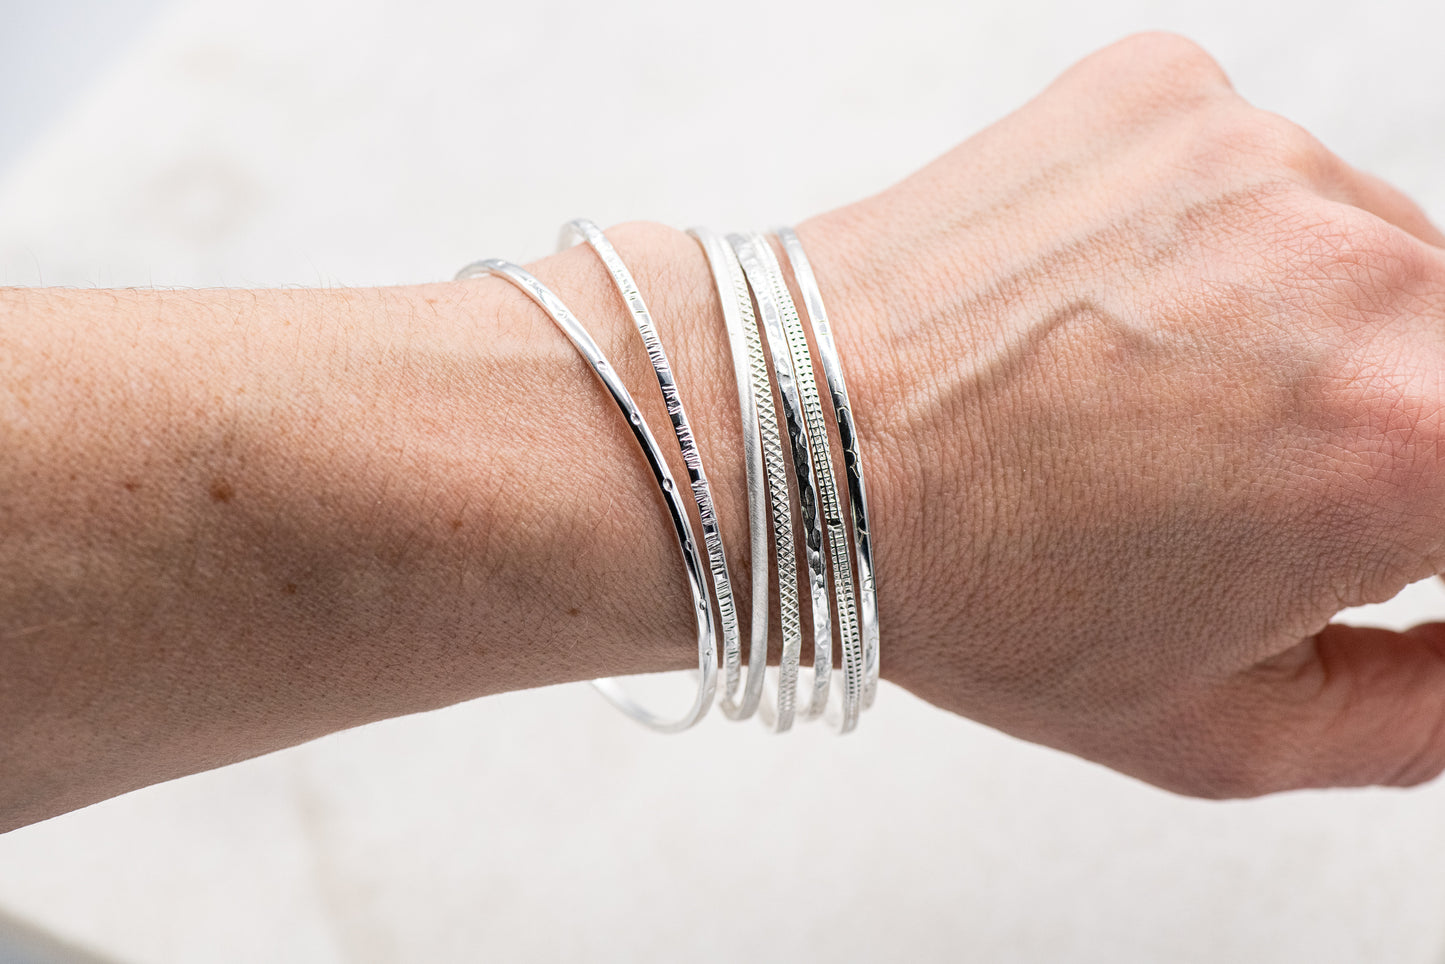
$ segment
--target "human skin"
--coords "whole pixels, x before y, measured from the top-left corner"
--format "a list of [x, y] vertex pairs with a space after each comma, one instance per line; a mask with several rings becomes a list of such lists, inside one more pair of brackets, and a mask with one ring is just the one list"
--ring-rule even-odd
[[[1445, 252], [1441, 233], [1399, 192], [1341, 162], [1297, 126], [1243, 102], [1208, 55], [1179, 37], [1142, 34], [1085, 59], [1029, 104], [888, 191], [797, 226], [829, 306], [858, 421], [873, 518], [884, 677], [945, 708], [1185, 794], [1240, 797], [1305, 786], [1419, 783], [1445, 767], [1445, 624], [1399, 633], [1326, 624], [1343, 607], [1382, 599], [1445, 566]], [[362, 722], [553, 682], [695, 665], [694, 621], [675, 541], [644, 461], [616, 408], [569, 343], [520, 292], [492, 278], [405, 288], [266, 291], [0, 289], [0, 791], [0, 830], [16, 827], [132, 789], [284, 747]], [[719, 305], [700, 248], [680, 230], [631, 223], [608, 231], [651, 306], [711, 476], [735, 586], [750, 585], [736, 390]], [[638, 337], [600, 262], [578, 247], [529, 266], [583, 318], [663, 439], [667, 419]]]

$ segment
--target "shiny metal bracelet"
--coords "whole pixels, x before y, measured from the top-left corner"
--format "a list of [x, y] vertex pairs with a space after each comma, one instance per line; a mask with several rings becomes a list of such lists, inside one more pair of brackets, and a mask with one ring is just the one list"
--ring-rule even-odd
[[874, 703], [879, 677], [879, 636], [875, 572], [860, 446], [839, 355], [815, 275], [797, 234], [788, 226], [775, 231], [790, 264], [795, 281], [802, 296], [806, 315], [812, 330], [830, 394], [843, 453], [850, 507], [858, 592], [858, 611], [863, 647], [864, 677], [862, 707], [866, 709]]
[[[790, 303], [779, 269], [766, 240], [759, 233], [745, 235], [731, 234], [727, 238], [737, 255], [758, 305], [782, 405], [797, 486], [810, 594], [814, 647], [814, 680], [811, 703], [804, 718], [813, 718], [822, 714], [828, 698], [831, 676], [832, 628], [827, 564], [823, 555], [823, 531], [814, 458], [800, 390], [800, 379], [784, 328], [783, 301]], [[784, 651], [779, 693], [780, 706], [791, 694], [784, 684], [790, 668]], [[793, 591], [793, 586], [780, 585], [780, 595]], [[793, 671], [797, 657], [793, 654]]]
[[564, 249], [579, 241], [585, 241], [601, 259], [631, 315], [655, 373], [687, 471], [694, 501], [698, 512], [709, 563], [713, 592], [722, 628], [725, 698], [730, 705], [736, 695], [740, 680], [740, 632], [725, 554], [710, 488], [692, 429], [679, 394], [672, 369], [646, 305], [630, 272], [600, 228], [588, 219], [575, 219], [563, 226], [558, 249]]
[[[845, 734], [856, 726], [861, 706], [864, 660], [847, 539], [832, 461], [830, 441], [807, 337], [778, 262], [766, 239], [758, 235], [758, 249], [775, 289], [790, 353], [795, 366], [813, 460], [823, 520], [825, 525], [843, 662], [843, 694], [841, 719], [837, 723]], [[816, 702], [811, 716], [819, 715], [821, 708]]]
[[[717, 287], [734, 364], [741, 418], [748, 495], [753, 589], [752, 595], [751, 636], [747, 683], [741, 705], [730, 706], [726, 696], [721, 706], [729, 718], [744, 719], [759, 709], [766, 667], [771, 578], [768, 560], [772, 558], [780, 586], [797, 586], [797, 573], [786, 465], [767, 363], [747, 282], [733, 249], [718, 236], [702, 227], [688, 230], [703, 249]], [[762, 719], [780, 732], [792, 726], [797, 657], [801, 647], [801, 623], [798, 599], [795, 592], [780, 593], [780, 620], [785, 654], [791, 652], [792, 675], [779, 689], [787, 701], [775, 711], [763, 711]], [[777, 551], [770, 551], [769, 519]]]
[[620, 709], [644, 724], [663, 732], [679, 732], [692, 726], [704, 716], [713, 702], [717, 677], [716, 628], [691, 523], [663, 454], [621, 379], [594, 340], [565, 304], [536, 278], [518, 266], [495, 258], [468, 264], [456, 274], [457, 281], [489, 273], [508, 280], [541, 307], [586, 360], [626, 418], [664, 496], [677, 537], [691, 591], [698, 632], [697, 642], [699, 677], [697, 694], [691, 708], [681, 717], [671, 721], [635, 703], [616, 678], [593, 680], [595, 686]]

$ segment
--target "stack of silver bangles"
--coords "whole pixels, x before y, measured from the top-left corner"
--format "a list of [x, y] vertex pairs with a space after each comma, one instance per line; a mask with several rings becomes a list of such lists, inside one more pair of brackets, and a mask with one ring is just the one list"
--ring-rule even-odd
[[[745, 684], [742, 675], [740, 628], [710, 485], [667, 358], [645, 303], [627, 267], [597, 225], [580, 218], [563, 227], [561, 248], [583, 241], [600, 257], [628, 308], [651, 361], [684, 460], [707, 555], [706, 579], [688, 512], [656, 440], [619, 376], [579, 320], [553, 292], [518, 265], [496, 259], [474, 262], [457, 273], [458, 280], [489, 274], [507, 279], [546, 312], [588, 362], [627, 419], [667, 503], [692, 593], [697, 626], [698, 690], [691, 708], [679, 719], [664, 718], [633, 701], [616, 677], [593, 681], [605, 696], [630, 716], [661, 732], [680, 732], [696, 724], [711, 707], [718, 686], [717, 625], [722, 625], [723, 714], [739, 721], [756, 714], [777, 733], [790, 729], [795, 719], [828, 718], [841, 734], [854, 730], [861, 710], [873, 704], [879, 677], [879, 647], [874, 568], [859, 442], [838, 354], [813, 271], [796, 234], [787, 227], [774, 231], [803, 301], [801, 316], [769, 240], [760, 233], [717, 235], [700, 227], [689, 231], [707, 256], [720, 299], [735, 369], [742, 422], [753, 565], [750, 640]], [[771, 571], [778, 577], [783, 645], [775, 697], [764, 701]], [[819, 385], [802, 316], [807, 318], [824, 377], [841, 446], [849, 512], [845, 523]], [[803, 608], [810, 613], [814, 657], [807, 705], [797, 709]], [[795, 522], [800, 522], [807, 594], [792, 591], [798, 584]], [[841, 636], [842, 673], [832, 666], [834, 616]], [[841, 712], [827, 712], [830, 694], [841, 677]], [[774, 389], [783, 413], [778, 420]]]

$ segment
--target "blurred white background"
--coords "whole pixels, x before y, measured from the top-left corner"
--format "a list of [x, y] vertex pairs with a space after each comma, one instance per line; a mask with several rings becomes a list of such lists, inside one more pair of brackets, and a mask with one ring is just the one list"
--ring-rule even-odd
[[[501, 697], [355, 730], [230, 768], [158, 786], [0, 837], [0, 960], [310, 961], [616, 960], [620, 961], [1431, 962], [1445, 961], [1445, 790], [1317, 792], [1228, 805], [1179, 799], [1091, 765], [1009, 739], [886, 687], [856, 737], [805, 732], [781, 739], [716, 718], [685, 737], [652, 736], [580, 685]], [[567, 217], [740, 227], [796, 220], [886, 186], [1031, 96], [1076, 58], [1131, 31], [1162, 26], [1195, 37], [1222, 61], [1245, 97], [1300, 121], [1353, 163], [1388, 177], [1445, 217], [1445, 58], [1439, 54], [1445, 14], [1438, 3], [1237, 0], [818, 3], [790, 0], [472, 3], [281, 0], [108, 3], [98, 0], [3, 1], [0, 34], [0, 283], [88, 285], [362, 285], [440, 280], [477, 256], [541, 257]], [[1390, 604], [1348, 615], [1389, 626], [1445, 616], [1445, 592], [1423, 583]]]

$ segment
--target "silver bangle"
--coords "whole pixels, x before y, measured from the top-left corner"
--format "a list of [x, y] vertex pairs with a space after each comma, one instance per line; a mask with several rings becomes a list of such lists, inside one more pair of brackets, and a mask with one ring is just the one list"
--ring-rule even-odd
[[[732, 693], [725, 693], [720, 701], [724, 714], [733, 719], [746, 719], [756, 712], [761, 701], [767, 658], [770, 591], [769, 485], [781, 493], [781, 513], [773, 502], [772, 525], [777, 534], [780, 579], [789, 578], [796, 584], [796, 563], [793, 547], [784, 462], [766, 362], [745, 277], [732, 249], [710, 230], [699, 227], [688, 231], [704, 251], [718, 292], [733, 361], [739, 401], [748, 496], [752, 590], [750, 640], [747, 680], [740, 703], [734, 701]], [[796, 598], [790, 595], [783, 600], [782, 621], [784, 634], [800, 638], [800, 622]]]
[[[831, 455], [831, 447], [807, 337], [778, 262], [767, 239], [759, 236], [758, 243], [777, 295], [789, 348], [796, 370], [811, 447], [823, 519], [825, 524], [843, 661], [843, 689], [842, 714], [838, 725], [844, 734], [856, 726], [860, 710], [863, 684], [863, 650], [859, 629], [851, 563]], [[816, 704], [812, 716], [817, 716], [822, 707]]]
[[708, 556], [713, 593], [722, 627], [725, 699], [732, 704], [740, 682], [740, 632], [725, 554], [710, 488], [692, 429], [679, 394], [672, 369], [646, 305], [631, 274], [603, 232], [589, 219], [575, 219], [563, 226], [558, 249], [564, 249], [583, 239], [602, 260], [631, 315], [655, 373], [684, 461]]
[[633, 399], [597, 344], [564, 303], [535, 277], [518, 266], [497, 258], [467, 264], [455, 277], [460, 280], [490, 273], [511, 282], [547, 313], [591, 367], [624, 414], [664, 496], [677, 537], [691, 591], [698, 630], [697, 644], [699, 669], [698, 691], [692, 707], [682, 717], [671, 721], [646, 709], [629, 697], [616, 677], [593, 680], [594, 685], [611, 701], [630, 716], [661, 732], [678, 732], [693, 726], [704, 716], [714, 700], [717, 676], [716, 630], [691, 523], [665, 459]]
[[[784, 328], [779, 268], [765, 239], [757, 233], [745, 235], [732, 234], [727, 237], [737, 255], [758, 304], [782, 406], [792, 458], [792, 467], [797, 486], [811, 601], [814, 648], [814, 682], [811, 702], [804, 718], [814, 718], [824, 712], [831, 679], [832, 622], [827, 567], [823, 554], [823, 533], [814, 458], [800, 390], [800, 373], [795, 366]], [[785, 649], [778, 697], [780, 705], [792, 695], [787, 680], [789, 654]], [[780, 585], [780, 595], [793, 591], [793, 586]], [[791, 666], [796, 671], [796, 653]]]
[[879, 636], [875, 573], [860, 445], [838, 351], [824, 307], [820, 289], [810, 263], [795, 232], [790, 227], [779, 227], [775, 232], [780, 241], [803, 299], [806, 314], [813, 332], [830, 394], [842, 448], [850, 505], [858, 591], [858, 611], [863, 647], [864, 681], [862, 709], [873, 706], [879, 679]]
[[[743, 717], [757, 708], [764, 723], [782, 733], [790, 728], [794, 720], [797, 668], [802, 639], [801, 614], [797, 592], [797, 566], [786, 461], [768, 366], [746, 277], [731, 246], [706, 229], [696, 228], [689, 231], [702, 245], [717, 284], [732, 353], [740, 403], [749, 497], [753, 591], [753, 658], [757, 660], [757, 669], [751, 660]], [[768, 612], [770, 597], [769, 558], [780, 585], [780, 621], [783, 644], [783, 670], [774, 709], [759, 705], [766, 667]], [[768, 532], [770, 520], [776, 549], [770, 550]]]

